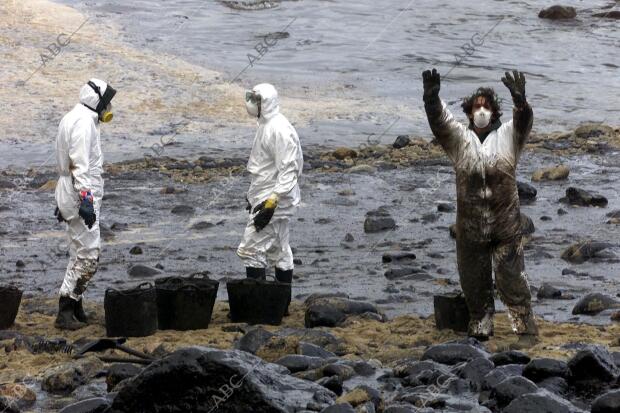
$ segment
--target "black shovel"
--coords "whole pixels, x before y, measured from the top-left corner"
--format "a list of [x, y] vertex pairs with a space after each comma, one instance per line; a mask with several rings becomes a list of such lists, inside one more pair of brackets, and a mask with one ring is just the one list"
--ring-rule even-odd
[[128, 354], [138, 357], [139, 358], [123, 358], [117, 357], [99, 356], [100, 359], [105, 362], [123, 362], [148, 365], [156, 360], [146, 354], [130, 348], [124, 345], [126, 338], [118, 338], [114, 339], [108, 338], [102, 338], [90, 342], [84, 345], [75, 353], [74, 358], [83, 358], [87, 352], [99, 352], [111, 349], [120, 350]]

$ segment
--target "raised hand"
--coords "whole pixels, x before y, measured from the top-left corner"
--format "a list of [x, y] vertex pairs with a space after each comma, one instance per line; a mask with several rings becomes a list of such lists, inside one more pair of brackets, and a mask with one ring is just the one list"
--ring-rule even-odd
[[423, 100], [426, 102], [437, 98], [440, 90], [440, 75], [434, 67], [432, 70], [427, 70], [422, 73], [423, 81], [423, 85], [424, 91]]
[[526, 103], [525, 84], [526, 82], [523, 73], [515, 70], [514, 69], [512, 77], [509, 72], [505, 72], [505, 76], [501, 79], [504, 84], [509, 90], [513, 99], [514, 104], [517, 108], [521, 108], [525, 106], [527, 102]]

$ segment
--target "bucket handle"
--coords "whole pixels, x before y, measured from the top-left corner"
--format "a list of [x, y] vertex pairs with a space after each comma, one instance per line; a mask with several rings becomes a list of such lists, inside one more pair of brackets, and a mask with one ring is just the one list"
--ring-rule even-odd
[[203, 272], [192, 273], [188, 278], [191, 279], [210, 279], [208, 275]]
[[153, 287], [152, 283], [148, 282], [143, 282], [134, 288], [127, 290], [122, 290], [116, 289], [111, 287], [106, 289], [106, 294], [109, 292], [113, 292], [124, 295], [130, 294], [135, 291], [138, 290], [147, 289], [147, 288], [142, 288], [146, 286], [149, 288], [148, 289], [152, 289]]

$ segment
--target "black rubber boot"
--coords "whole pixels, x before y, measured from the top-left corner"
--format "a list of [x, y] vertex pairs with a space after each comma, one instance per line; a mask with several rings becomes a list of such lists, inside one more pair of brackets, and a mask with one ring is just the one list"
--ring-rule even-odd
[[74, 316], [80, 322], [88, 324], [89, 321], [87, 316], [83, 308], [83, 299], [80, 300], [75, 303]]
[[61, 296], [59, 300], [59, 311], [55, 323], [55, 327], [60, 329], [67, 330], [76, 330], [82, 328], [86, 326], [86, 324], [79, 321], [75, 318], [75, 307], [77, 302], [69, 297]]
[[287, 304], [287, 308], [285, 312], [285, 316], [290, 315], [288, 308], [290, 304], [292, 295], [292, 288], [293, 270], [282, 270], [276, 267], [275, 270], [275, 276], [278, 281], [284, 283], [288, 283], [289, 285], [288, 297]]
[[246, 267], [246, 274], [247, 278], [250, 278], [260, 280], [266, 280], [266, 269], [264, 268], [248, 267]]

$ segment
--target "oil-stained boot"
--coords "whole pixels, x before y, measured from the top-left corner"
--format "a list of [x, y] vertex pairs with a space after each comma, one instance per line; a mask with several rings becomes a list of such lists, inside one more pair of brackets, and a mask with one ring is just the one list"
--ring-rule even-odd
[[481, 341], [487, 341], [494, 333], [493, 316], [493, 312], [487, 312], [481, 320], [471, 320], [469, 324], [468, 332], [468, 336], [475, 338]]
[[276, 267], [275, 270], [275, 275], [276, 279], [280, 282], [289, 284], [288, 296], [286, 310], [284, 315], [286, 316], [290, 315], [289, 310], [289, 306], [291, 301], [292, 295], [292, 288], [293, 270], [282, 270]]
[[74, 315], [77, 320], [83, 323], [84, 323], [88, 324], [89, 320], [88, 321], [88, 317], [85, 312], [83, 306], [83, 299], [80, 299], [80, 300], [76, 302], [75, 307]]
[[55, 323], [55, 327], [60, 329], [67, 330], [77, 330], [86, 326], [86, 324], [77, 320], [75, 316], [75, 307], [78, 302], [67, 296], [61, 296], [59, 300], [59, 311]]

